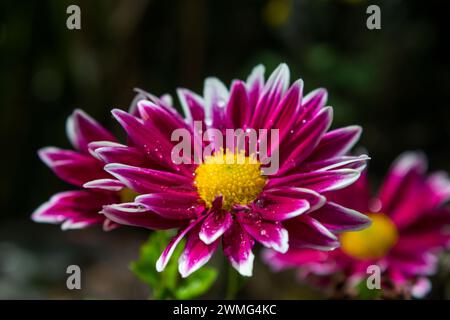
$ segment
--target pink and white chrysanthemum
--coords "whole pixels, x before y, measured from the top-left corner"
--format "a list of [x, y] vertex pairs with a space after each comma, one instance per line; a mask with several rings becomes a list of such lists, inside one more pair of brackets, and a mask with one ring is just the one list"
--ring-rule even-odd
[[[330, 251], [340, 245], [335, 232], [361, 229], [370, 225], [370, 219], [356, 211], [327, 200], [325, 193], [347, 187], [357, 180], [367, 161], [367, 156], [347, 156], [348, 152], [359, 138], [362, 129], [356, 125], [329, 131], [332, 120], [332, 107], [325, 107], [327, 92], [320, 88], [303, 97], [303, 83], [300, 79], [289, 85], [289, 68], [282, 63], [265, 82], [263, 66], [256, 67], [246, 81], [234, 80], [229, 90], [218, 78], [208, 78], [205, 82], [203, 97], [185, 89], [178, 89], [178, 96], [186, 117], [177, 113], [169, 99], [159, 99], [152, 96], [137, 103], [137, 108], [133, 114], [118, 110], [111, 112], [128, 134], [128, 148], [134, 151], [121, 154], [124, 148], [111, 146], [119, 160], [108, 159], [105, 170], [129, 188], [140, 195], [133, 202], [104, 205], [102, 214], [116, 223], [155, 229], [177, 228], [178, 232], [161, 255], [156, 267], [160, 271], [164, 269], [176, 246], [185, 238], [186, 244], [179, 260], [179, 271], [184, 278], [208, 262], [221, 242], [224, 253], [233, 267], [245, 276], [251, 276], [254, 257], [252, 250], [256, 241], [283, 254], [290, 248], [307, 247]], [[189, 165], [173, 163], [171, 155], [176, 142], [171, 141], [171, 135], [177, 129], [186, 129], [193, 136], [198, 135], [193, 122], [200, 122], [202, 129], [216, 129], [220, 132], [230, 129], [279, 129], [279, 141], [270, 145], [269, 152], [279, 151], [279, 170], [273, 175], [262, 175], [263, 163], [249, 160], [257, 158], [255, 154], [239, 153], [213, 146], [215, 152], [196, 165], [194, 157]], [[200, 147], [193, 138], [192, 150], [205, 148], [210, 144], [202, 140]], [[234, 163], [218, 164], [227, 156], [236, 159]]]
[[[443, 206], [450, 198], [450, 182], [445, 172], [438, 172], [426, 175], [427, 164], [425, 157], [420, 153], [407, 152], [403, 154], [395, 161], [387, 175], [377, 196], [372, 199], [365, 173], [358, 181], [348, 188], [329, 194], [327, 198], [347, 207], [366, 213], [372, 219], [372, 226], [361, 231], [340, 234], [341, 248], [329, 253], [312, 250], [292, 249], [284, 254], [271, 251], [265, 252], [265, 260], [276, 269], [298, 266], [302, 276], [316, 275], [325, 280], [330, 280], [338, 274], [344, 274], [348, 288], [368, 277], [367, 268], [371, 265], [378, 265], [383, 272], [384, 284], [395, 289], [398, 294], [411, 294], [416, 297], [423, 297], [431, 287], [427, 276], [433, 275], [437, 268], [437, 254], [450, 245], [450, 208]], [[332, 281], [320, 281], [332, 285]]]
[[[126, 196], [132, 193], [126, 190], [123, 184], [103, 170], [105, 163], [102, 159], [111, 160], [109, 148], [113, 146], [120, 146], [112, 134], [81, 110], [75, 110], [68, 119], [66, 128], [69, 139], [75, 150], [65, 150], [54, 147], [47, 147], [39, 150], [38, 154], [42, 161], [60, 178], [66, 182], [79, 188], [78, 190], [66, 191], [55, 194], [49, 201], [41, 205], [32, 215], [33, 221], [40, 222], [62, 224], [62, 229], [76, 229], [102, 223], [105, 230], [113, 228], [117, 225], [98, 213], [104, 205], [121, 202], [124, 198], [132, 200]], [[95, 158], [90, 151], [90, 147], [95, 147], [96, 151]], [[97, 144], [93, 141], [104, 141]]]

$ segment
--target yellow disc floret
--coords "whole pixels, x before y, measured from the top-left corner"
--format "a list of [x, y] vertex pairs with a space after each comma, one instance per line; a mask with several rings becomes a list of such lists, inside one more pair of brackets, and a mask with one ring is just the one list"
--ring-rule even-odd
[[123, 188], [119, 193], [121, 203], [133, 202], [134, 200], [139, 194], [132, 190], [128, 188]]
[[343, 233], [340, 238], [342, 251], [351, 256], [357, 259], [363, 260], [370, 259], [379, 259], [386, 255], [391, 248], [397, 243], [398, 237], [398, 231], [395, 225], [389, 217], [381, 213], [368, 214], [372, 221], [371, 226], [361, 231]]
[[229, 210], [234, 204], [245, 205], [255, 200], [262, 190], [266, 182], [266, 178], [261, 175], [261, 163], [257, 161], [255, 157], [251, 156], [247, 156], [242, 152], [238, 153], [226, 152], [220, 150], [213, 155], [205, 157], [203, 163], [199, 165], [195, 171], [195, 184], [198, 193], [202, 200], [206, 203], [207, 207], [211, 207], [216, 197], [223, 196], [223, 208]]

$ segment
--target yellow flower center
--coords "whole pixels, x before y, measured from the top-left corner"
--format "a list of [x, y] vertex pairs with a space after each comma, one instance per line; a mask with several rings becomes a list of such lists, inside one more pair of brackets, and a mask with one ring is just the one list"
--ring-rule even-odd
[[138, 193], [128, 188], [124, 188], [118, 192], [120, 197], [121, 203], [124, 203], [133, 202], [136, 196], [137, 197], [139, 195]]
[[357, 259], [365, 260], [366, 259], [377, 259], [385, 256], [392, 247], [397, 243], [398, 237], [398, 231], [395, 225], [388, 216], [381, 213], [368, 214], [372, 221], [371, 226], [361, 231], [343, 233], [340, 238], [342, 251], [351, 256]]
[[261, 175], [261, 163], [256, 160], [254, 156], [246, 157], [243, 152], [237, 153], [233, 153], [229, 151], [225, 154], [222, 149], [211, 156], [205, 157], [203, 163], [198, 166], [195, 171], [195, 183], [198, 193], [202, 200], [206, 203], [207, 207], [211, 207], [213, 202], [217, 196], [223, 196], [223, 209], [230, 210], [234, 204], [246, 205], [255, 200], [264, 187], [266, 181], [265, 177]]

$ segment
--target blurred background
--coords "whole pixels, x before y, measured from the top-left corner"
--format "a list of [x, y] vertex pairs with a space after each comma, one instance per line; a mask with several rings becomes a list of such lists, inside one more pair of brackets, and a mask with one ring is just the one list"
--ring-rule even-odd
[[[201, 93], [204, 78], [213, 74], [229, 84], [233, 78], [245, 78], [255, 64], [266, 64], [266, 75], [281, 62], [289, 63], [292, 79], [303, 78], [306, 92], [323, 86], [329, 90], [329, 104], [335, 108], [334, 127], [356, 124], [363, 125], [364, 131], [360, 146], [366, 148], [372, 157], [370, 164], [373, 181], [380, 181], [389, 164], [402, 150], [421, 149], [429, 156], [431, 169], [450, 170], [450, 79], [448, 17], [450, 7], [447, 1], [282, 0], [220, 1], [195, 0], [173, 1], [140, 0], [130, 1], [60, 1], [17, 1], [1, 0], [0, 7], [0, 118], [1, 147], [0, 214], [0, 298], [147, 298], [150, 291], [129, 272], [129, 262], [138, 257], [139, 245], [149, 236], [145, 230], [126, 228], [108, 233], [95, 229], [61, 232], [58, 226], [33, 223], [29, 218], [33, 210], [57, 191], [71, 189], [53, 174], [36, 156], [37, 149], [49, 145], [70, 148], [65, 133], [65, 120], [74, 108], [82, 108], [113, 131], [122, 134], [108, 111], [112, 108], [128, 108], [134, 95], [133, 88], [138, 87], [159, 95], [166, 93], [174, 94], [177, 87], [184, 86]], [[261, 262], [257, 262], [254, 275], [240, 294], [240, 298], [321, 298], [320, 292], [293, 282], [294, 272], [272, 274]], [[78, 264], [82, 270], [82, 290], [68, 291], [65, 285], [68, 264]], [[366, 9], [371, 3], [381, 6], [381, 30], [368, 30]], [[66, 9], [71, 3], [81, 7], [81, 30], [68, 30]], [[449, 298], [450, 281], [439, 274], [433, 278], [434, 288], [431, 298]], [[223, 298], [220, 280], [206, 298]]]

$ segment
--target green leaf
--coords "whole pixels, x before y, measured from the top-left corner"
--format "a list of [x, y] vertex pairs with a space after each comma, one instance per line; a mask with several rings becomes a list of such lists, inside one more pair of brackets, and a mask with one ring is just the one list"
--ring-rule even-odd
[[227, 264], [227, 268], [228, 272], [227, 277], [227, 283], [226, 294], [225, 298], [228, 300], [232, 300], [235, 299], [238, 293], [244, 285], [247, 282], [248, 278], [244, 277], [237, 272], [231, 265]]
[[155, 232], [150, 235], [148, 240], [141, 246], [140, 251], [140, 256], [138, 260], [131, 263], [130, 268], [135, 274], [142, 282], [146, 283], [152, 287], [157, 287], [160, 281], [160, 276], [155, 267], [156, 266], [156, 262], [170, 239], [168, 234], [165, 232]]
[[165, 269], [161, 272], [157, 272], [156, 267], [156, 263], [163, 251], [166, 247], [173, 235], [171, 232], [161, 231], [151, 233], [149, 239], [140, 247], [140, 256], [138, 260], [131, 263], [130, 268], [135, 275], [143, 282], [149, 285], [152, 290], [153, 298], [158, 299], [191, 299], [205, 293], [211, 286], [214, 282], [217, 276], [217, 271], [209, 267], [205, 267], [197, 271], [185, 279], [181, 279], [178, 270], [178, 260], [182, 252], [184, 246], [184, 242], [180, 243], [175, 250]]
[[356, 286], [357, 296], [358, 299], [367, 300], [371, 300], [380, 298], [382, 294], [382, 289], [370, 289], [368, 288], [365, 280], [363, 280]]
[[187, 278], [182, 280], [180, 284], [175, 291], [175, 295], [177, 299], [190, 299], [194, 298], [203, 294], [212, 286], [216, 279], [218, 274], [217, 270], [213, 268], [209, 267], [203, 267], [197, 271]]

